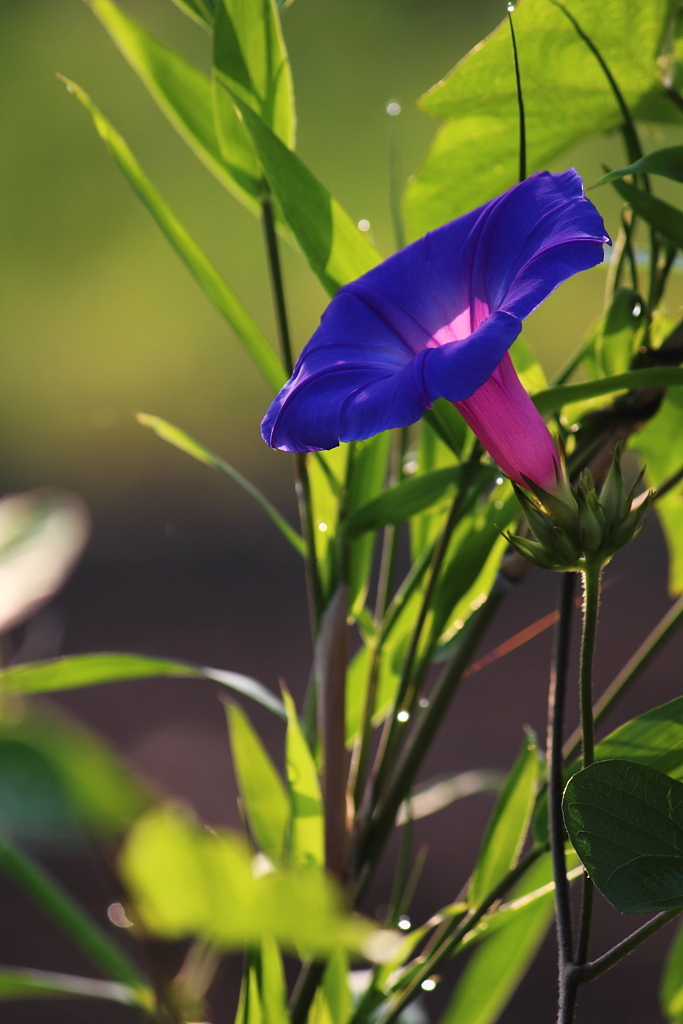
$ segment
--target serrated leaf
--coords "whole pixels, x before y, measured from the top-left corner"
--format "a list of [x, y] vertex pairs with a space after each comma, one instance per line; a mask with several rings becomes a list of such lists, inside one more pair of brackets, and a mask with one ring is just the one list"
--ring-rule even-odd
[[126, 143], [79, 86], [67, 79], [63, 79], [69, 92], [75, 96], [89, 112], [100, 137], [131, 186], [150, 212], [178, 255], [190, 271], [206, 296], [230, 325], [243, 345], [247, 353], [273, 390], [279, 390], [286, 378], [281, 363], [260, 329], [236, 295], [176, 217], [143, 171]]
[[625, 176], [632, 176], [640, 174], [653, 174], [662, 176], [683, 184], [683, 146], [676, 146], [657, 150], [647, 155], [623, 168], [612, 171], [603, 176], [590, 187], [593, 188], [610, 183]]
[[[518, 168], [517, 93], [507, 19], [422, 98], [421, 107], [436, 117], [449, 119], [437, 134], [430, 151], [406, 193], [405, 212], [413, 238], [491, 199], [515, 183]], [[560, 8], [547, 0], [521, 0], [515, 5], [514, 20], [526, 114], [528, 171], [541, 170], [585, 136], [619, 127], [623, 117], [611, 88], [596, 59]], [[660, 86], [657, 63], [661, 42], [675, 5], [672, 0], [608, 0], [597, 6], [590, 0], [567, 0], [566, 6], [605, 59], [635, 117], [648, 120], [675, 121], [681, 120]]]
[[199, 443], [179, 428], [158, 417], [143, 413], [138, 413], [136, 419], [142, 425], [148, 427], [159, 437], [203, 464], [219, 470], [232, 480], [256, 502], [286, 538], [299, 554], [304, 554], [305, 546], [302, 538], [289, 524], [270, 501], [246, 478], [225, 460]]
[[232, 91], [231, 95], [250, 135], [271, 191], [313, 271], [329, 294], [334, 295], [338, 288], [360, 276], [378, 263], [380, 257], [348, 215], [299, 158], [287, 148], [252, 109]]
[[262, 684], [245, 675], [171, 659], [163, 659], [119, 652], [76, 655], [10, 666], [0, 670], [0, 689], [24, 694], [53, 692], [110, 682], [153, 677], [175, 677], [211, 679], [254, 700], [284, 718], [284, 707], [277, 697]]
[[598, 889], [618, 911], [629, 913], [654, 913], [683, 907], [683, 784], [651, 767], [623, 760], [612, 760], [596, 763], [574, 775], [568, 784], [563, 799], [563, 811], [566, 828], [573, 845]]
[[246, 818], [254, 838], [262, 851], [275, 864], [283, 863], [289, 833], [291, 814], [290, 802], [284, 785], [261, 741], [245, 714], [239, 706], [233, 704], [226, 707], [230, 737], [230, 743], [236, 780], [242, 799]]
[[[655, 488], [683, 467], [683, 388], [679, 387], [672, 390], [667, 394], [655, 416], [631, 439], [630, 444], [641, 456], [645, 465], [647, 485]], [[657, 501], [654, 506], [663, 528], [669, 554], [669, 589], [673, 596], [683, 592], [683, 481]]]
[[283, 697], [288, 719], [286, 742], [286, 768], [291, 800], [292, 818], [290, 848], [293, 864], [323, 866], [325, 861], [324, 838], [324, 813], [320, 784], [314, 759], [301, 729], [295, 705], [288, 691], [283, 689]]
[[468, 902], [475, 908], [516, 864], [526, 837], [533, 810], [540, 769], [539, 751], [534, 737], [527, 734], [520, 753], [496, 802], [469, 885]]
[[[140, 79], [161, 111], [199, 159], [216, 178], [253, 212], [258, 212], [257, 202], [261, 192], [260, 177], [249, 136], [240, 124], [235, 124], [228, 137], [227, 130], [221, 146], [215, 130], [211, 86], [210, 81], [178, 54], [157, 40], [146, 30], [126, 15], [110, 0], [86, 0], [123, 56]], [[191, 5], [198, 14], [198, 4], [195, 0]], [[206, 9], [204, 16], [209, 18], [210, 12]]]

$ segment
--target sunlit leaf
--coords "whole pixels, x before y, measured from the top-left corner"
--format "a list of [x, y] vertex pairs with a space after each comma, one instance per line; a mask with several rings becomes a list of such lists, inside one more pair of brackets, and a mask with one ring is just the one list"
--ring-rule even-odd
[[141, 168], [125, 141], [105, 118], [83, 90], [73, 82], [64, 79], [69, 92], [77, 97], [90, 114], [96, 129], [116, 163], [136, 193], [145, 205], [175, 250], [192, 274], [204, 293], [230, 325], [259, 371], [274, 390], [278, 390], [285, 381], [285, 373], [278, 358], [258, 326], [241, 302], [200, 248], [172, 212]]
[[[404, 208], [412, 236], [417, 236], [473, 208], [516, 183], [518, 170], [517, 92], [509, 29], [507, 19], [422, 98], [421, 107], [436, 117], [447, 119], [407, 192]], [[560, 7], [545, 0], [521, 0], [515, 6], [514, 18], [526, 114], [528, 171], [541, 170], [585, 136], [619, 127], [623, 117], [603, 70]], [[652, 121], [680, 121], [680, 116], [660, 86], [657, 57], [675, 3], [671, 0], [608, 0], [596, 6], [591, 0], [566, 0], [566, 7], [600, 51], [636, 118]]]
[[653, 913], [683, 907], [683, 784], [651, 767], [623, 760], [597, 762], [574, 775], [568, 784], [563, 799], [564, 820], [571, 841], [596, 886], [617, 910], [627, 913]]
[[0, 1001], [20, 999], [72, 997], [94, 998], [107, 1000], [148, 1009], [150, 1005], [148, 1001], [141, 1000], [140, 991], [121, 983], [29, 968], [0, 968]]
[[89, 532], [89, 515], [81, 499], [71, 492], [45, 489], [13, 495], [0, 499], [0, 633], [4, 633], [29, 617], [51, 598], [66, 580], [85, 545]]
[[360, 276], [379, 262], [379, 255], [341, 206], [317, 180], [299, 158], [287, 148], [250, 107], [233, 92], [232, 96], [250, 135], [270, 188], [285, 218], [297, 240], [312, 269], [330, 295], [334, 294], [340, 286]]
[[155, 677], [207, 678], [215, 681], [258, 702], [281, 717], [285, 717], [284, 708], [280, 700], [262, 684], [242, 674], [170, 659], [163, 659], [127, 653], [107, 652], [94, 654], [75, 655], [11, 666], [0, 670], [0, 689], [24, 694], [53, 692], [110, 682]]
[[485, 792], [499, 792], [505, 780], [505, 774], [496, 770], [481, 769], [466, 771], [431, 779], [417, 786], [411, 793], [410, 798], [402, 803], [396, 818], [396, 824], [400, 825], [435, 813], [464, 797]]
[[635, 370], [577, 384], [570, 384], [549, 388], [532, 396], [535, 406], [543, 413], [555, 411], [571, 403], [618, 392], [648, 388], [661, 388], [674, 387], [683, 385], [683, 369], [679, 367], [669, 367], [663, 368], [656, 367]]
[[487, 828], [469, 886], [468, 902], [476, 907], [516, 864], [526, 837], [533, 810], [540, 769], [539, 750], [534, 737], [528, 734], [521, 751], [499, 796]]
[[616, 180], [611, 183], [621, 197], [630, 205], [636, 215], [643, 219], [666, 239], [677, 247], [683, 247], [683, 213], [677, 208], [642, 189], [621, 180]]
[[[122, 12], [111, 0], [86, 0], [121, 53], [139, 77], [164, 115], [205, 166], [242, 202], [253, 211], [257, 211], [257, 201], [261, 190], [257, 166], [248, 134], [237, 124], [231, 133], [227, 147], [225, 138], [221, 148], [215, 129], [210, 80], [178, 54], [157, 40], [141, 26]], [[185, 0], [185, 7], [191, 6], [197, 12], [205, 7], [202, 0]], [[201, 13], [212, 22], [211, 12], [204, 8]]]
[[235, 774], [249, 827], [260, 848], [270, 860], [277, 864], [283, 861], [290, 824], [290, 802], [283, 783], [260, 739], [240, 707], [233, 704], [226, 707], [230, 734], [230, 744]]
[[286, 766], [292, 809], [291, 840], [291, 856], [294, 864], [323, 866], [324, 862], [324, 815], [320, 784], [314, 759], [301, 729], [295, 705], [288, 691], [282, 690], [288, 721], [286, 744]]
[[679, 1024], [683, 1019], [683, 927], [679, 927], [665, 963], [661, 981], [659, 994], [661, 1008], [668, 1021], [672, 1024]]
[[289, 1024], [290, 1019], [287, 1010], [287, 987], [281, 953], [276, 942], [269, 936], [262, 939], [260, 946], [260, 954], [257, 971], [259, 978], [260, 999], [263, 1007], [264, 1018], [267, 1024]]
[[532, 394], [547, 388], [547, 378], [541, 365], [530, 346], [523, 337], [518, 337], [510, 350], [511, 357], [516, 371], [526, 390]]
[[683, 184], [683, 147], [676, 146], [661, 149], [647, 155], [623, 168], [609, 172], [602, 177], [591, 187], [595, 188], [627, 176], [631, 176], [639, 174], [653, 174], [662, 176]]
[[369, 921], [342, 912], [341, 899], [333, 883], [318, 869], [301, 869], [263, 874], [255, 877], [247, 847], [238, 835], [223, 831], [209, 831], [194, 824], [179, 810], [168, 806], [148, 814], [138, 821], [124, 846], [120, 862], [122, 876], [130, 890], [143, 923], [150, 933], [171, 939], [194, 935], [204, 938], [217, 948], [228, 950], [251, 945], [271, 936], [282, 947], [302, 954], [327, 956], [337, 948], [372, 954], [371, 941], [375, 930]]
[[[387, 465], [392, 437], [388, 431], [364, 441], [356, 442], [351, 446], [347, 479], [348, 483], [345, 495], [345, 512], [352, 518], [357, 510], [383, 492], [388, 469]], [[375, 538], [370, 534], [353, 538], [348, 548], [349, 607], [351, 616], [357, 616], [363, 609], [369, 585]]]
[[270, 501], [246, 478], [225, 460], [200, 444], [179, 428], [158, 417], [138, 412], [136, 419], [139, 423], [150, 428], [159, 437], [203, 464], [219, 470], [231, 479], [255, 501], [299, 553], [304, 554], [304, 543], [302, 538], [289, 524]]

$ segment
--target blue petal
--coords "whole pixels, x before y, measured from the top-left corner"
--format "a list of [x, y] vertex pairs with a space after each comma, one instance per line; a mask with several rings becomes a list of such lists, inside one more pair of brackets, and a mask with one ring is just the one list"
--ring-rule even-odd
[[441, 396], [452, 402], [461, 401], [471, 396], [493, 373], [522, 329], [521, 321], [507, 313], [495, 312], [479, 328], [463, 341], [451, 343], [427, 350], [423, 361], [422, 376], [424, 390], [429, 397], [429, 405]]

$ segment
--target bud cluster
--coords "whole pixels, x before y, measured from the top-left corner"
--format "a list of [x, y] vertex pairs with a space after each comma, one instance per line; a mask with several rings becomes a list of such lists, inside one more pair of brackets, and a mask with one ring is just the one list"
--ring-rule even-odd
[[536, 540], [518, 536], [506, 535], [511, 545], [537, 567], [561, 571], [582, 571], [590, 564], [605, 564], [617, 550], [629, 544], [641, 530], [654, 493], [648, 492], [634, 500], [642, 478], [642, 472], [627, 494], [621, 467], [621, 445], [616, 450], [611, 468], [599, 494], [589, 471], [584, 469], [575, 490], [569, 485], [564, 467], [559, 473], [554, 493], [547, 492], [527, 479], [528, 492], [515, 485], [515, 490], [528, 524]]

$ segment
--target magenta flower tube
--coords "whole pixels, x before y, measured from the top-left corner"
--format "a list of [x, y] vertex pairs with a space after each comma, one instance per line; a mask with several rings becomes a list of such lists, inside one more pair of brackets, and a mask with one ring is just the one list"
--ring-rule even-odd
[[568, 276], [603, 262], [603, 245], [609, 242], [601, 217], [583, 193], [582, 181], [574, 169], [558, 174], [539, 172], [490, 202], [417, 240], [338, 292], [323, 315], [321, 323], [301, 353], [291, 377], [271, 405], [262, 423], [262, 436], [272, 447], [296, 453], [334, 448], [342, 441], [361, 440], [387, 429], [411, 425], [440, 397], [453, 402], [504, 472], [523, 486], [525, 476], [546, 489], [554, 484], [558, 455], [552, 438], [516, 375], [507, 351], [521, 331], [522, 321]]

